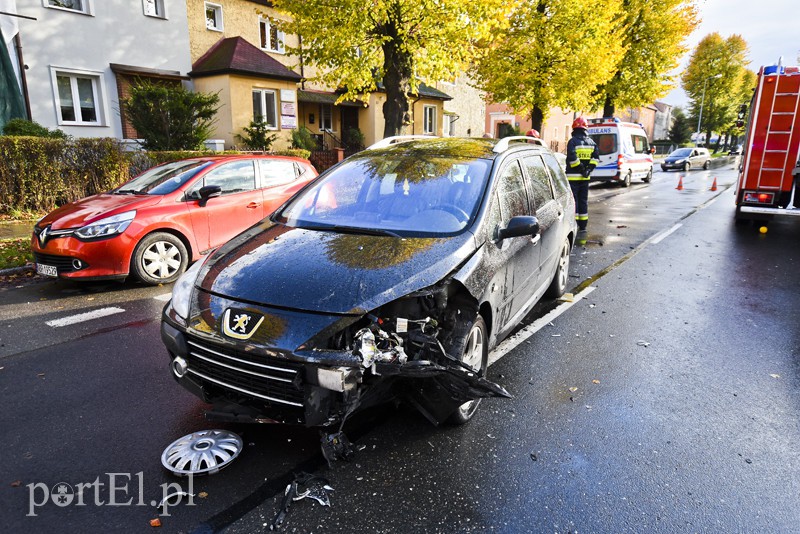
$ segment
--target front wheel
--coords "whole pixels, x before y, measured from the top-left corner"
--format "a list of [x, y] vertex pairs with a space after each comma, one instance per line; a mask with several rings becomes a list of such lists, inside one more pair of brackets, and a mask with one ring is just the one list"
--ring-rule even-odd
[[[466, 321], [457, 327], [453, 335], [454, 342], [448, 351], [451, 355], [458, 357], [478, 374], [484, 377], [488, 362], [488, 344], [486, 323], [479, 313], [473, 321]], [[446, 421], [452, 425], [463, 425], [471, 419], [479, 406], [481, 399], [475, 399], [462, 404]]]
[[552, 281], [546, 292], [546, 296], [550, 298], [558, 298], [562, 296], [566, 290], [569, 274], [570, 252], [570, 240], [566, 238], [561, 248], [555, 273]]
[[132, 259], [132, 273], [143, 282], [152, 285], [174, 282], [185, 270], [188, 264], [188, 252], [182, 241], [177, 237], [171, 234], [163, 232], [157, 232], [148, 235], [138, 243], [134, 251]]

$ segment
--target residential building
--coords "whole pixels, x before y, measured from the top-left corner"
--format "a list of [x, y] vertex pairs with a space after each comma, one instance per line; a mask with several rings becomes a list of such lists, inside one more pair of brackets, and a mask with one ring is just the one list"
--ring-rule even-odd
[[28, 18], [18, 18], [19, 33], [24, 53], [24, 69], [26, 81], [23, 88], [30, 106], [30, 117], [47, 128], [58, 128], [75, 137], [102, 137], [135, 138], [136, 134], [120, 111], [120, 99], [125, 97], [131, 82], [137, 78], [154, 79], [164, 83], [184, 83], [191, 66], [185, 0], [19, 0], [16, 6], [18, 13]]
[[647, 134], [648, 139], [651, 141], [655, 139], [654, 135], [655, 131], [656, 118], [656, 114], [658, 110], [654, 104], [650, 104], [637, 108], [624, 108], [617, 111], [616, 115], [622, 122], [629, 122], [638, 123], [642, 125]]
[[669, 139], [669, 133], [673, 123], [673, 118], [672, 114], [674, 106], [657, 100], [654, 105], [657, 110], [655, 116], [655, 124], [653, 136], [651, 140], [665, 140]]
[[[510, 135], [515, 128], [523, 135], [530, 130], [532, 123], [529, 115], [524, 117], [516, 114], [505, 104], [492, 103], [487, 106], [486, 119], [485, 123], [486, 133], [493, 137], [504, 137]], [[549, 112], [539, 133], [542, 140], [553, 150], [559, 152], [565, 151], [567, 142], [571, 134], [571, 125], [576, 114], [554, 106]]]
[[453, 97], [451, 100], [444, 101], [442, 136], [467, 137], [482, 137], [485, 131], [486, 111], [485, 93], [472, 85], [472, 81], [465, 73], [451, 81], [440, 81], [437, 85], [437, 89]]

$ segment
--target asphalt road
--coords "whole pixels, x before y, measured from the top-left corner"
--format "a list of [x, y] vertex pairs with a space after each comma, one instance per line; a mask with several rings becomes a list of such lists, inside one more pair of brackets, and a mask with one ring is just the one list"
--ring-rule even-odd
[[[679, 173], [656, 173], [652, 185], [636, 184], [628, 189], [593, 184], [588, 240], [572, 252], [571, 282], [579, 292], [576, 302], [553, 311], [553, 303], [543, 303], [527, 320], [533, 325], [497, 349], [489, 377], [503, 384], [515, 398], [486, 400], [471, 423], [461, 428], [435, 428], [412, 410], [387, 408], [368, 413], [349, 424], [346, 431], [360, 450], [353, 462], [324, 466], [317, 431], [299, 428], [210, 424], [203, 419], [203, 403], [173, 383], [158, 333], [158, 316], [169, 287], [150, 288], [131, 283], [82, 286], [49, 281], [0, 291], [0, 423], [4, 436], [0, 465], [0, 529], [4, 532], [152, 532], [149, 522], [161, 513], [150, 504], [162, 498], [162, 484], [179, 484], [196, 495], [159, 517], [166, 532], [260, 532], [272, 521], [286, 486], [299, 471], [323, 474], [333, 488], [330, 508], [306, 499], [293, 503], [282, 529], [287, 532], [797, 532], [800, 519], [799, 335], [800, 295], [800, 221], [773, 221], [766, 234], [733, 225], [732, 169], [690, 172], [676, 191]], [[160, 454], [170, 442], [192, 431], [221, 427], [241, 433], [246, 445], [241, 457], [219, 474], [191, 480], [174, 478], [160, 467]], [[708, 191], [715, 176], [719, 190]], [[70, 486], [59, 495], [59, 482]]]

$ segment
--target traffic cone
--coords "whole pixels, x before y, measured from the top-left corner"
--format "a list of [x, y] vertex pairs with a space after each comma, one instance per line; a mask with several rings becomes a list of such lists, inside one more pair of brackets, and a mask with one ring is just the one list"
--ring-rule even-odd
[[715, 176], [710, 190], [711, 191], [717, 191], [717, 179]]
[[676, 190], [680, 190], [679, 191], [684, 189], [683, 184], [683, 180], [682, 182], [683, 176], [679, 176], [679, 182], [676, 188]]

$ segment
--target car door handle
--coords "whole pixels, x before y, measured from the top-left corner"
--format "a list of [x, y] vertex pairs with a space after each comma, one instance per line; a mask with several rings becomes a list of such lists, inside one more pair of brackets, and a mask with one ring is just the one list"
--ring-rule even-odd
[[531, 242], [533, 246], [537, 246], [541, 239], [541, 234], [537, 234], [537, 235], [531, 237]]
[[260, 203], [252, 202], [245, 206], [249, 209], [253, 209], [257, 208], [261, 205]]

